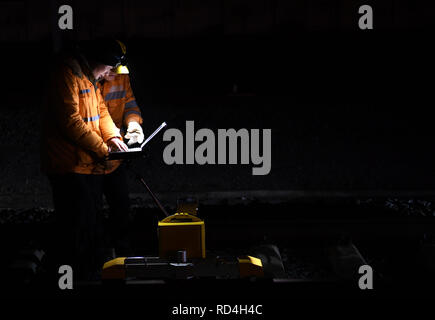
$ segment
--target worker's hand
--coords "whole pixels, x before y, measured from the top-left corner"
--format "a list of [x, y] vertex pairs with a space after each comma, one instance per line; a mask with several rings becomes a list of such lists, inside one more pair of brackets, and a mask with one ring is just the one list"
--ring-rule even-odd
[[129, 140], [127, 143], [129, 146], [134, 144], [137, 143], [141, 144], [144, 140], [144, 136], [142, 128], [139, 123], [135, 121], [131, 121], [128, 125], [127, 132], [125, 136], [125, 138]]
[[118, 151], [128, 151], [128, 146], [122, 141], [119, 138], [115, 137], [116, 138], [111, 138], [107, 143], [109, 150], [109, 152]]

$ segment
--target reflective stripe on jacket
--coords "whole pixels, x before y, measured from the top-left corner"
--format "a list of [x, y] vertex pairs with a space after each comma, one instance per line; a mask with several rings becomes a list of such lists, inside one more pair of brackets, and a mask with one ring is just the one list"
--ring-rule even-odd
[[131, 86], [129, 77], [126, 73], [121, 75], [116, 75], [114, 81], [104, 81], [98, 84], [105, 102], [108, 108], [110, 114], [117, 127], [127, 129], [129, 121], [135, 121], [142, 124], [142, 119], [141, 112], [136, 102]]

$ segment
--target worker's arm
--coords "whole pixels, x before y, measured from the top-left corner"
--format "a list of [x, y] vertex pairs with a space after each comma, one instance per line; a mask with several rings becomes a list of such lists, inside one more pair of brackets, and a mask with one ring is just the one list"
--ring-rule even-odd
[[66, 67], [61, 67], [57, 72], [53, 86], [54, 103], [54, 111], [59, 128], [68, 139], [82, 148], [92, 152], [101, 158], [105, 157], [108, 153], [108, 148], [101, 137], [86, 124], [79, 113], [79, 90], [75, 78], [70, 68]]
[[142, 124], [143, 120], [142, 118], [140, 109], [137, 104], [131, 87], [130, 80], [128, 75], [125, 75], [124, 86], [126, 92], [123, 119], [123, 123], [125, 127], [128, 127], [129, 123], [133, 121]]
[[100, 129], [102, 133], [103, 140], [106, 142], [111, 139], [117, 137], [117, 138], [121, 138], [121, 136], [119, 130], [116, 126], [111, 117], [107, 107], [101, 94], [100, 89], [98, 89], [96, 93], [99, 105], [100, 120]]
[[126, 93], [125, 101], [123, 118], [124, 126], [127, 127], [127, 132], [125, 138], [129, 140], [127, 145], [132, 145], [138, 143], [143, 143], [144, 137], [143, 130], [141, 126], [142, 122], [141, 112], [137, 104], [131, 87], [130, 80], [127, 74], [124, 79], [124, 86]]
[[123, 151], [128, 151], [128, 147], [122, 142], [122, 138], [120, 134], [120, 130], [116, 126], [113, 121], [99, 89], [98, 89], [96, 93], [97, 94], [97, 98], [99, 102], [100, 124], [100, 129], [102, 133], [103, 139], [109, 146], [109, 152], [118, 150]]

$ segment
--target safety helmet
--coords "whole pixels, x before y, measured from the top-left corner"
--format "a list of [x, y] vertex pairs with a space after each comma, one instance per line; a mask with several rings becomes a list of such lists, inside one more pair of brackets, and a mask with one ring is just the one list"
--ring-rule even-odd
[[117, 74], [129, 74], [129, 71], [126, 65], [126, 46], [121, 41], [117, 40], [116, 41], [119, 45], [123, 54], [120, 60], [120, 63], [112, 70]]
[[113, 71], [118, 74], [128, 74], [129, 72], [127, 67], [125, 66], [126, 62], [126, 47], [121, 41], [113, 39], [96, 39], [96, 40], [87, 42], [82, 48], [86, 56], [90, 59], [94, 61], [105, 65], [109, 65], [114, 67]]

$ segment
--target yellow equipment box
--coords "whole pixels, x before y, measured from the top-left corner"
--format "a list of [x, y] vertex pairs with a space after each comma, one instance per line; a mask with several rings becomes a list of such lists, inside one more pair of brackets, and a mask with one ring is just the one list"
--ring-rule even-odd
[[186, 250], [186, 258], [205, 258], [205, 228], [204, 221], [197, 217], [186, 213], [175, 213], [175, 214], [165, 218], [158, 223], [159, 253], [160, 258], [175, 258], [177, 251]]

